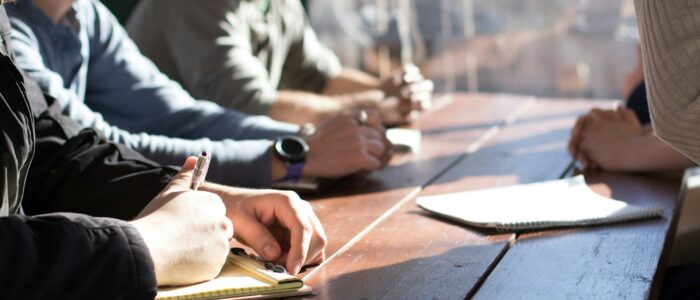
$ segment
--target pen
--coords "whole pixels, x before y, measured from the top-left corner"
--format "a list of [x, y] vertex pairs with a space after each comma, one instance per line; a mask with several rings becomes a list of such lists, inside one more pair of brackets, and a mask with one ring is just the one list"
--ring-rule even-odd
[[210, 157], [206, 151], [203, 151], [197, 158], [194, 170], [190, 187], [191, 189], [196, 191], [204, 181], [206, 177], [210, 161]]

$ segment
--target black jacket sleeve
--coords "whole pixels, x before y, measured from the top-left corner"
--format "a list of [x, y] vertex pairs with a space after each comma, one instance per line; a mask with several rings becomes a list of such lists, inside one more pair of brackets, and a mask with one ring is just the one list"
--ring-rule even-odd
[[67, 213], [31, 217], [15, 216], [0, 218], [0, 299], [153, 299], [156, 293], [156, 285], [152, 262], [148, 250], [136, 229], [125, 222], [113, 219], [88, 217], [84, 215]]
[[[80, 128], [43, 98], [39, 89], [23, 76], [12, 63], [9, 45], [9, 24], [3, 9], [0, 5], [0, 158], [2, 162], [0, 168], [0, 299], [149, 299], [155, 296], [156, 282], [152, 260], [146, 245], [135, 228], [125, 221], [107, 218], [98, 218], [85, 215], [104, 216], [126, 219], [133, 218], [160, 191], [175, 173], [175, 169], [159, 166], [120, 146], [105, 142], [95, 130]], [[30, 217], [21, 216], [21, 207], [28, 214], [54, 213]], [[85, 214], [57, 213], [63, 211], [86, 213]]]
[[132, 219], [163, 189], [177, 171], [176, 169], [159, 165], [147, 159], [125, 146], [109, 142], [98, 132], [90, 128], [82, 128], [73, 120], [61, 114], [58, 104], [52, 98], [44, 99], [38, 86], [27, 78], [26, 82], [30, 104], [36, 116], [36, 136], [34, 157], [27, 179], [23, 207], [26, 213], [30, 215], [54, 212], [73, 212], [87, 214], [93, 216], [117, 218], [124, 220]]

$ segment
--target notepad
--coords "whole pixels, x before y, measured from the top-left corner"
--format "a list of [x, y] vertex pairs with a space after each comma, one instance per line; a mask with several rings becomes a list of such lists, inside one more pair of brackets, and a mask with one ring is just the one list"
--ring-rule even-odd
[[421, 148], [421, 143], [422, 135], [419, 130], [403, 128], [391, 128], [386, 130], [386, 135], [388, 140], [392, 143], [394, 151], [399, 152], [408, 152], [419, 153]]
[[214, 280], [188, 286], [159, 288], [156, 299], [170, 300], [201, 299], [260, 299], [290, 297], [310, 294], [313, 290], [304, 284], [303, 280], [283, 272], [279, 273], [267, 269], [265, 263], [245, 255], [236, 254], [232, 252], [227, 258], [226, 262], [219, 275]]
[[311, 194], [319, 192], [323, 190], [334, 183], [336, 179], [328, 178], [306, 177], [295, 179], [290, 179], [273, 182], [271, 186], [273, 189], [290, 190], [304, 194]]
[[424, 197], [418, 198], [417, 203], [420, 207], [443, 217], [470, 225], [508, 231], [519, 231], [558, 227], [582, 226], [615, 223], [662, 216], [664, 211], [664, 207], [646, 207], [633, 205], [598, 195], [589, 188], [582, 175], [566, 179], [537, 183]]

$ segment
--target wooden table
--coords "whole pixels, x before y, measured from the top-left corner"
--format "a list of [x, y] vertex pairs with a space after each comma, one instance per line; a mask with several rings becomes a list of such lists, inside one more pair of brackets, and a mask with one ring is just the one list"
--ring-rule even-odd
[[435, 109], [421, 117], [415, 126], [423, 132], [422, 151], [417, 154], [397, 155], [386, 169], [366, 177], [346, 178], [319, 196], [309, 198], [329, 237], [326, 262], [301, 274], [319, 298], [340, 299], [455, 299], [467, 297], [490, 299], [537, 298], [555, 299], [564, 298], [653, 298], [658, 292], [675, 227], [677, 211], [676, 195], [681, 180], [640, 175], [601, 173], [585, 174], [590, 186], [598, 193], [632, 203], [664, 205], [667, 209], [664, 218], [617, 225], [543, 231], [525, 234], [501, 233], [461, 225], [434, 217], [416, 206], [415, 199], [419, 196], [556, 179], [571, 175], [571, 160], [565, 148], [571, 126], [577, 117], [593, 107], [610, 106], [610, 101], [538, 99], [526, 96], [471, 94], [446, 97], [437, 102]]

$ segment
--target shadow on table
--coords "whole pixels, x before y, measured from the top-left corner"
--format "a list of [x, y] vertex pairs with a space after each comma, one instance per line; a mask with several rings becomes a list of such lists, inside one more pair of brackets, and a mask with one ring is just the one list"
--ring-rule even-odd
[[432, 219], [436, 221], [460, 227], [470, 231], [481, 236], [493, 236], [506, 234], [513, 233], [513, 232], [498, 231], [498, 230], [487, 228], [478, 227], [469, 225], [455, 221], [442, 217], [416, 207], [416, 209], [411, 211], [407, 212], [409, 214], [422, 216], [426, 218]]
[[[406, 260], [379, 267], [364, 269], [343, 274], [331, 278], [314, 292], [322, 299], [462, 299], [475, 292], [474, 287], [482, 280], [494, 261], [500, 256], [507, 246], [506, 240], [483, 245], [484, 240], [479, 240], [473, 245], [454, 248], [442, 254], [431, 256], [427, 254], [433, 249], [428, 241], [421, 249], [401, 249], [389, 246], [386, 252], [388, 262], [405, 258]], [[352, 258], [351, 264], [344, 268], [355, 269], [362, 268], [362, 254]]]
[[[374, 193], [419, 186], [424, 187], [432, 183], [444, 184], [461, 180], [466, 177], [514, 175], [519, 177], [524, 176], [526, 181], [537, 174], [545, 172], [538, 179], [554, 179], [567, 168], [571, 159], [565, 148], [566, 139], [561, 136], [568, 136], [568, 130], [554, 130], [538, 134], [522, 138], [503, 141], [496, 141], [480, 149], [470, 156], [463, 152], [420, 160], [411, 160], [399, 165], [390, 166], [367, 176], [351, 176], [338, 180], [326, 190], [318, 194], [304, 195], [309, 200], [321, 198], [335, 197]], [[530, 170], [518, 170], [525, 167]], [[555, 173], [554, 177], [546, 176]], [[551, 168], [557, 168], [554, 172]]]

